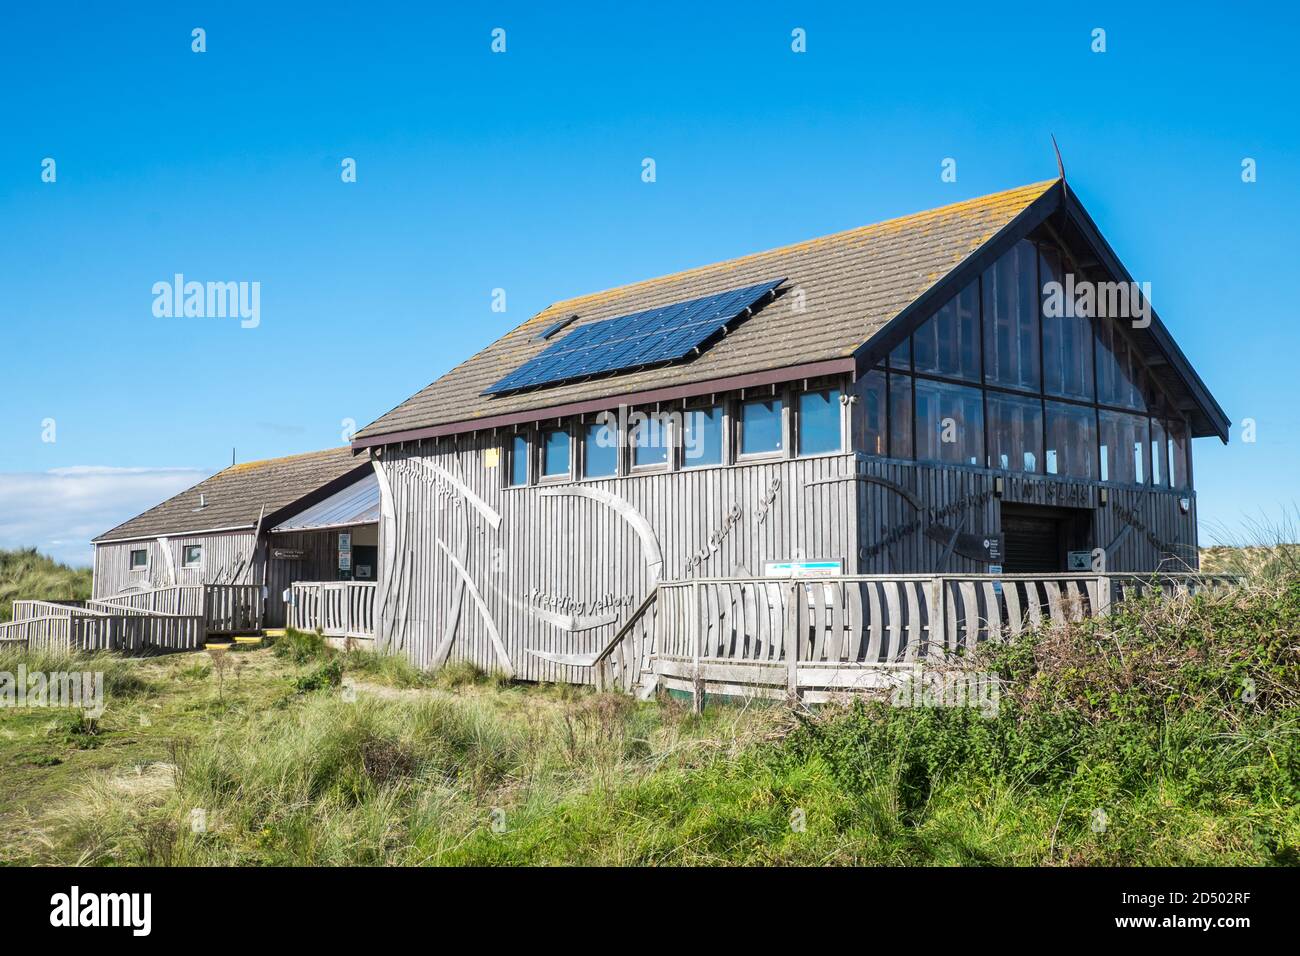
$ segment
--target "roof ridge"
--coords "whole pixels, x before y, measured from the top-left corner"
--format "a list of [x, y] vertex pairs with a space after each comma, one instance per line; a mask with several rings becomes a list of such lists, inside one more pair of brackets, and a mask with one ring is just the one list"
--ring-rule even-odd
[[921, 219], [953, 213], [963, 206], [984, 205], [1022, 193], [1034, 191], [1042, 194], [1061, 180], [1057, 178], [1021, 185], [944, 205], [838, 231], [784, 245], [747, 253], [722, 260], [567, 298], [554, 302], [512, 330], [517, 331], [558, 310], [574, 311], [573, 304], [588, 300], [594, 300], [617, 293], [622, 294], [658, 284], [703, 274], [770, 255], [774, 256], [791, 253], [814, 245], [844, 239], [856, 234], [886, 227], [903, 226]]
[[233, 464], [215, 473], [212, 477], [238, 470], [256, 468], [296, 460], [328, 455], [351, 450], [351, 446], [337, 446], [335, 447], [291, 455], [272, 458], [252, 460]]

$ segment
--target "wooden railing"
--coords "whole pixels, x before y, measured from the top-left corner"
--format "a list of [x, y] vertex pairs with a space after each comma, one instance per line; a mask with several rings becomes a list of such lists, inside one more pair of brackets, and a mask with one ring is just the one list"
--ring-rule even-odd
[[[71, 603], [22, 600], [14, 602], [14, 623], [47, 622], [38, 627], [28, 629], [10, 628], [3, 639], [32, 648], [91, 651], [100, 650], [137, 651], [148, 649], [161, 650], [188, 650], [203, 647], [207, 632], [204, 619], [201, 615], [179, 615], [125, 608], [94, 601]], [[69, 622], [65, 624], [49, 623], [58, 621]]]
[[630, 694], [641, 686], [644, 671], [649, 670], [657, 609], [658, 591], [656, 588], [621, 626], [604, 649], [597, 654], [592, 664], [594, 682], [597, 690], [620, 689]]
[[135, 592], [86, 602], [90, 608], [101, 610], [119, 610], [176, 616], [202, 616], [209, 634], [234, 634], [255, 632], [261, 629], [264, 610], [262, 586], [253, 585], [205, 584], [168, 586]]
[[660, 583], [650, 652], [655, 673], [665, 687], [692, 691], [698, 703], [704, 693], [781, 697], [797, 695], [813, 701], [851, 690], [890, 687], [919, 664], [951, 662], [981, 641], [1024, 632], [1046, 622], [1065, 622], [1108, 613], [1113, 603], [1156, 590], [1166, 593], [1189, 592], [1233, 582], [1228, 576], [1055, 574], [1051, 575], [913, 575], [786, 579], [709, 579]]
[[307, 631], [318, 631], [327, 637], [370, 638], [375, 637], [375, 598], [377, 586], [375, 582], [346, 581], [342, 582], [296, 582], [291, 585], [288, 622], [291, 628]]
[[173, 650], [197, 649], [204, 643], [203, 619], [197, 617], [141, 615], [137, 616], [103, 616], [47, 615], [0, 625], [0, 644], [16, 644], [31, 650], [46, 650], [63, 652], [108, 650], [137, 651], [146, 649]]
[[209, 584], [204, 586], [204, 612], [209, 633], [228, 634], [253, 633], [261, 630], [264, 616], [263, 588], [258, 585], [227, 585]]
[[74, 629], [73, 618], [68, 615], [43, 615], [27, 617], [0, 624], [0, 648], [16, 646], [30, 650], [68, 651], [71, 647], [72, 633]]

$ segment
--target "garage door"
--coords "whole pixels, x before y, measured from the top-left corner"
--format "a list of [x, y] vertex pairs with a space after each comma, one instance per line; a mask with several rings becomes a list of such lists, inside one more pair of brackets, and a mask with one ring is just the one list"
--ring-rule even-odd
[[1004, 570], [1009, 573], [1055, 572], [1062, 570], [1061, 522], [1057, 519], [1046, 517], [1010, 514], [1004, 512], [1002, 518], [1002, 529], [1005, 536]]

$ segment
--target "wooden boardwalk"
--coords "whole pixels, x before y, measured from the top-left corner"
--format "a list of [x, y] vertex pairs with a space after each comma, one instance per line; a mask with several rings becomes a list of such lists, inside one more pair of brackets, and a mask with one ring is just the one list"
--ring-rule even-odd
[[604, 650], [585, 663], [592, 667], [597, 687], [649, 694], [656, 686], [705, 694], [801, 699], [816, 702], [857, 690], [889, 688], [925, 665], [951, 665], [982, 641], [1018, 635], [1050, 622], [1061, 623], [1107, 614], [1115, 603], [1155, 591], [1172, 594], [1232, 585], [1237, 579], [1222, 575], [1057, 574], [1053, 575], [858, 575], [797, 579], [749, 578], [662, 582]]

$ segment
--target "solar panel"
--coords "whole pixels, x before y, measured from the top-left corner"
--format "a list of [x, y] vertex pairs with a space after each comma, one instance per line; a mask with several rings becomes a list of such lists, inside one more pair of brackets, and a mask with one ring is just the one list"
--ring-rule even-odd
[[779, 279], [605, 320], [578, 327], [517, 369], [486, 389], [483, 394], [498, 394], [681, 359], [700, 346], [778, 286], [784, 279]]

